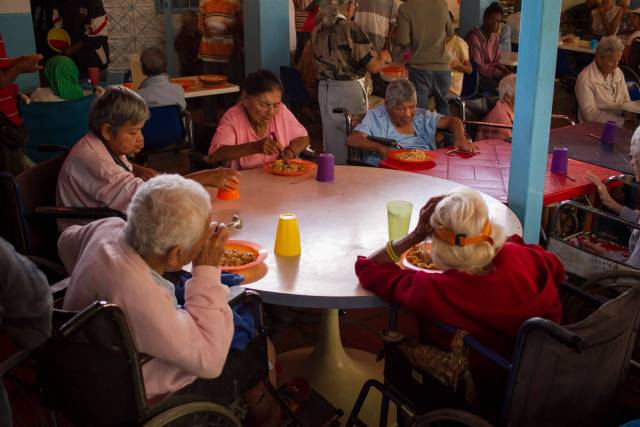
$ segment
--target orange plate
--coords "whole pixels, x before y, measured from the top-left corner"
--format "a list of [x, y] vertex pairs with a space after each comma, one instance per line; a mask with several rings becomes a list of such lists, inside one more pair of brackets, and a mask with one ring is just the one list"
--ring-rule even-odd
[[171, 82], [174, 83], [178, 84], [182, 86], [183, 90], [186, 90], [193, 86], [195, 82], [191, 79], [183, 78], [178, 78], [174, 79], [171, 79]]
[[257, 256], [256, 260], [246, 264], [238, 266], [225, 266], [223, 265], [220, 267], [222, 271], [237, 271], [247, 269], [259, 264], [264, 261], [268, 254], [267, 249], [263, 246], [257, 243], [243, 240], [229, 240], [224, 245], [225, 249], [233, 249], [244, 252], [249, 252], [254, 254]]
[[402, 76], [404, 72], [404, 68], [400, 66], [387, 66], [382, 69], [382, 72], [390, 76], [398, 77]]
[[199, 81], [204, 84], [211, 85], [219, 85], [227, 81], [227, 77], [223, 75], [211, 74], [207, 75], [202, 75], [198, 76]]
[[[429, 151], [417, 149], [401, 149], [397, 150], [394, 150], [390, 152], [388, 157], [393, 160], [400, 163], [417, 166], [424, 166], [426, 167], [433, 163], [435, 159], [435, 155]], [[413, 152], [418, 151], [423, 152], [427, 156], [427, 160], [415, 161], [405, 160], [398, 158], [398, 154], [409, 152]]]
[[[425, 269], [417, 266], [413, 264], [407, 259], [408, 252], [414, 248], [412, 247], [401, 255], [399, 263], [401, 267], [418, 271], [422, 271], [432, 273], [442, 273], [442, 270], [437, 270]], [[414, 247], [423, 247], [430, 251], [432, 244], [429, 242], [424, 242], [416, 244]]]
[[303, 171], [289, 172], [282, 172], [273, 170], [272, 166], [274, 162], [269, 163], [265, 163], [264, 168], [269, 172], [276, 175], [285, 176], [298, 176], [307, 174], [310, 171], [314, 170], [318, 166], [314, 163], [309, 161], [298, 159], [291, 159], [287, 161], [291, 164], [301, 165], [305, 168]]

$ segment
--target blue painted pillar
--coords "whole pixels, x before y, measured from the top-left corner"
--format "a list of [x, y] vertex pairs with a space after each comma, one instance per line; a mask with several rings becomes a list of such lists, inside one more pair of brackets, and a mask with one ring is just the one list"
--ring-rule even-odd
[[522, 10], [518, 72], [515, 105], [515, 112], [508, 198], [509, 205], [524, 225], [524, 238], [528, 243], [538, 243], [540, 227], [549, 135], [549, 126], [553, 100], [554, 80], [560, 13], [560, 2], [556, 0], [523, 0]]
[[460, 37], [465, 38], [467, 33], [476, 27], [481, 25], [484, 11], [485, 8], [491, 4], [492, 0], [461, 0], [460, 5], [459, 28], [459, 33]]
[[245, 0], [243, 4], [244, 22], [244, 34], [246, 74], [259, 68], [268, 69], [278, 75], [280, 66], [290, 64], [289, 51], [289, 0]]

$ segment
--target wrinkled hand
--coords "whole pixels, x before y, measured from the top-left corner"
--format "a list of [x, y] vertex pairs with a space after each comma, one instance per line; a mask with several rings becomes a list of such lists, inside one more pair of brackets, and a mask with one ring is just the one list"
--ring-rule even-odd
[[611, 196], [605, 184], [595, 175], [589, 171], [585, 176], [596, 188], [600, 197], [602, 203], [608, 208], [617, 212], [620, 206]]
[[454, 139], [454, 147], [459, 151], [473, 153], [477, 152], [477, 150], [475, 146], [465, 137], [459, 137]]
[[135, 176], [145, 181], [147, 181], [152, 178], [160, 174], [160, 173], [150, 168], [147, 168], [142, 166], [138, 166], [137, 168], [136, 166]]
[[259, 148], [259, 152], [266, 155], [270, 155], [279, 154], [282, 150], [282, 146], [278, 142], [269, 137], [264, 138], [264, 139], [257, 141]]
[[39, 54], [34, 54], [32, 55], [22, 56], [15, 59], [14, 63], [18, 68], [19, 73], [29, 73], [36, 72], [41, 68], [38, 64], [40, 60], [42, 60], [43, 56]]
[[432, 228], [430, 224], [430, 219], [433, 214], [437, 205], [446, 195], [440, 195], [442, 196], [433, 197], [427, 201], [427, 203], [421, 208], [419, 217], [418, 222], [416, 228], [411, 232], [422, 240], [424, 240], [428, 236], [432, 234]]
[[224, 224], [220, 224], [212, 222], [208, 231], [209, 235], [206, 241], [203, 245], [199, 254], [194, 258], [193, 263], [194, 267], [202, 265], [209, 266], [219, 267], [221, 263], [224, 252], [224, 245], [229, 237], [230, 233]]
[[222, 188], [226, 190], [238, 190], [240, 173], [235, 170], [227, 168], [217, 168], [197, 172], [193, 174], [188, 175], [188, 177], [198, 182], [205, 187], [209, 187]]

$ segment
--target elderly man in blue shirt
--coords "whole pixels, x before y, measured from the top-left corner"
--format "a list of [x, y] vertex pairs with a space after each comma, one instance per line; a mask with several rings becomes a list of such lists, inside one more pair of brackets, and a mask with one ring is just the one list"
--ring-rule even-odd
[[138, 92], [150, 108], [154, 107], [172, 105], [177, 105], [182, 112], [186, 109], [186, 101], [183, 88], [179, 85], [171, 82], [166, 72], [166, 55], [159, 47], [149, 47], [144, 50], [141, 55], [140, 60], [142, 71], [147, 77], [139, 86]]
[[435, 149], [435, 134], [438, 129], [448, 129], [453, 135], [454, 145], [457, 150], [474, 153], [475, 149], [466, 138], [462, 121], [455, 117], [446, 116], [417, 107], [417, 98], [415, 86], [407, 79], [396, 79], [389, 84], [386, 91], [384, 104], [368, 111], [365, 117], [356, 127], [353, 132], [347, 139], [347, 145], [364, 151], [362, 161], [373, 166], [378, 166], [380, 160], [385, 159], [390, 151], [396, 149], [374, 141], [367, 138], [371, 136], [393, 140], [397, 143], [397, 148], [431, 150]]

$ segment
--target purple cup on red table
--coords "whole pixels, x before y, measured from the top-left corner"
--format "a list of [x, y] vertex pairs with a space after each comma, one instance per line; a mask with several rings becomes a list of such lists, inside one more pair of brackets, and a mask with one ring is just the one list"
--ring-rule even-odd
[[568, 148], [554, 148], [552, 155], [551, 172], [558, 174], [566, 174], [568, 167]]
[[615, 121], [607, 121], [604, 125], [600, 140], [602, 144], [609, 145], [613, 144], [615, 140], [615, 136], [617, 125]]
[[318, 156], [317, 180], [321, 182], [329, 182], [334, 180], [335, 158], [333, 154], [329, 153], [325, 153]]

